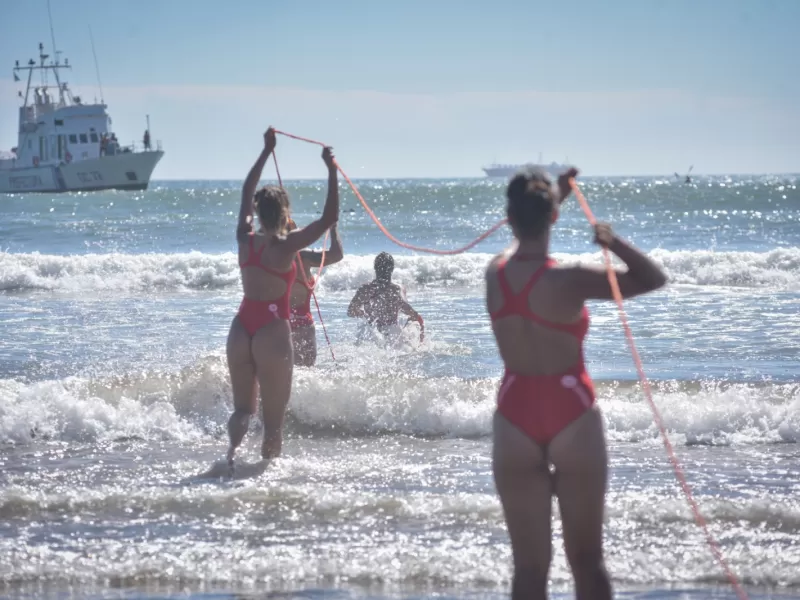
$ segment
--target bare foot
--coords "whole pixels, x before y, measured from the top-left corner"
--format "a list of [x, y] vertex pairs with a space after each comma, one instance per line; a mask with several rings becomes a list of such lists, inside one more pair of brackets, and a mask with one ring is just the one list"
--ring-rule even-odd
[[270, 443], [265, 440], [262, 444], [261, 455], [263, 460], [270, 460], [278, 457], [281, 453], [281, 446], [280, 442], [275, 443], [275, 442]]

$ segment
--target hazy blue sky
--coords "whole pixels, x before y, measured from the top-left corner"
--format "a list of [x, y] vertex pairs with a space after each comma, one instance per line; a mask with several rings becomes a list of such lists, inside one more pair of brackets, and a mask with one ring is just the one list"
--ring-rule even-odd
[[[154, 178], [243, 178], [260, 148], [262, 132], [268, 124], [333, 144], [342, 166], [354, 176], [481, 176], [480, 166], [495, 161], [559, 160], [567, 157], [587, 174], [646, 174], [682, 171], [694, 163], [696, 173], [800, 172], [800, 0], [572, 0], [568, 2], [445, 0], [347, 0], [322, 2], [314, 0], [51, 0], [57, 45], [74, 66], [68, 80], [86, 100], [99, 96], [87, 26], [93, 29], [105, 97], [119, 138], [140, 141], [149, 112], [153, 137], [162, 140], [166, 151]], [[0, 149], [16, 145], [17, 85], [11, 79], [13, 61], [34, 57], [39, 40], [51, 47], [46, 0], [0, 0], [0, 97]], [[287, 178], [324, 175], [317, 149], [280, 139], [279, 158]]]

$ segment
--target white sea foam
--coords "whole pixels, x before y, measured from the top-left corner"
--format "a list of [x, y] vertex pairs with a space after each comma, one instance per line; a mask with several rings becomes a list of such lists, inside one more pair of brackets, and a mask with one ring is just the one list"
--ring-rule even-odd
[[[0, 443], [27, 443], [37, 438], [88, 441], [133, 437], [182, 440], [222, 433], [230, 410], [232, 396], [226, 367], [221, 357], [213, 357], [173, 375], [145, 374], [94, 379], [71, 378], [26, 384], [15, 380], [0, 380]], [[420, 377], [384, 360], [383, 367], [297, 370], [290, 407], [293, 426], [312, 431], [337, 431], [351, 435], [399, 434], [468, 438], [489, 436], [498, 382], [494, 379], [466, 379], [454, 377]], [[655, 401], [675, 443], [719, 445], [800, 441], [800, 386], [793, 384], [773, 385], [656, 382]], [[599, 382], [597, 388], [611, 441], [656, 443], [658, 434], [650, 411], [636, 385]]]
[[[97, 254], [72, 255], [20, 254], [0, 252], [0, 291], [50, 290], [71, 292], [100, 291], [144, 292], [166, 290], [227, 288], [239, 286], [239, 273], [235, 255], [231, 253], [213, 254], [194, 252], [179, 254]], [[664, 267], [673, 283], [707, 286], [763, 286], [780, 289], [800, 289], [800, 248], [786, 248], [762, 252], [719, 252], [702, 250], [680, 251], [654, 250], [650, 256]], [[396, 256], [395, 278], [399, 283], [412, 287], [435, 286], [455, 286], [478, 287], [483, 285], [483, 272], [492, 255], [479, 253], [468, 253], [450, 257], [424, 255]], [[373, 277], [373, 255], [349, 255], [340, 263], [326, 270], [321, 284], [323, 290], [352, 290]], [[565, 263], [602, 264], [600, 253], [556, 254], [555, 258]]]

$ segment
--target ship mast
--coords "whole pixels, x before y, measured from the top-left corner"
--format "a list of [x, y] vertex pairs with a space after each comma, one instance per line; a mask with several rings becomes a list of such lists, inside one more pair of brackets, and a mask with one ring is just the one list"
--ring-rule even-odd
[[[61, 52], [57, 50], [54, 32], [51, 9], [50, 0], [47, 0], [48, 14], [51, 35], [52, 47], [55, 58], [55, 65], [58, 66], [60, 62], [59, 56]], [[59, 78], [57, 70], [54, 70], [54, 74], [59, 90], [59, 105], [65, 105], [64, 96], [64, 91]]]
[[51, 38], [55, 60], [51, 60], [49, 65], [45, 62], [50, 56], [44, 53], [44, 46], [40, 41], [39, 46], [39, 66], [37, 66], [34, 60], [30, 59], [27, 65], [20, 67], [18, 59], [15, 63], [14, 74], [15, 80], [19, 80], [17, 73], [21, 71], [28, 71], [24, 101], [24, 107], [28, 106], [29, 97], [33, 72], [36, 70], [41, 71], [42, 79], [42, 84], [41, 89], [46, 91], [52, 87], [48, 85], [47, 75], [48, 71], [52, 69], [58, 90], [58, 102], [59, 106], [66, 106], [65, 94], [66, 90], [66, 84], [62, 84], [59, 74], [59, 69], [71, 69], [67, 59], [61, 65], [59, 56], [62, 52], [57, 49], [54, 31], [50, 4], [50, 0], [47, 0], [48, 15], [49, 19]]
[[40, 63], [38, 66], [34, 60], [31, 58], [26, 66], [20, 66], [17, 60], [13, 70], [15, 75], [19, 72], [28, 71], [25, 96], [24, 97], [24, 106], [28, 106], [29, 95], [30, 93], [32, 76], [34, 71], [42, 71], [43, 84], [42, 89], [48, 89], [52, 86], [47, 86], [46, 77], [47, 71], [52, 70], [56, 80], [59, 92], [59, 100], [61, 105], [65, 104], [64, 93], [64, 86], [62, 84], [58, 73], [59, 69], [71, 69], [67, 59], [64, 64], [59, 64], [59, 61], [51, 61], [49, 65], [45, 62], [50, 56], [45, 54], [43, 45], [40, 41], [39, 46], [39, 54]]

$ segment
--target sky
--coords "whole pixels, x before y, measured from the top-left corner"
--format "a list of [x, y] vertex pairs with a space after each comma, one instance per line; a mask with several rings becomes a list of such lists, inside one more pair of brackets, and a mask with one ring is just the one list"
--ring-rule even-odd
[[[587, 175], [635, 175], [683, 173], [693, 164], [695, 173], [800, 173], [800, 16], [800, 0], [572, 0], [568, 3], [532, 0], [337, 0], [50, 0], [57, 46], [73, 67], [66, 80], [85, 101], [101, 98], [89, 34], [93, 32], [104, 98], [120, 141], [140, 141], [150, 114], [152, 139], [161, 141], [166, 153], [153, 175], [154, 179], [243, 179], [262, 146], [267, 125], [332, 144], [341, 166], [353, 177], [478, 177], [489, 162], [568, 161]], [[18, 89], [12, 78], [13, 63], [35, 57], [39, 41], [52, 48], [46, 0], [0, 0], [0, 150], [16, 145]], [[277, 154], [285, 178], [323, 178], [325, 171], [317, 148], [280, 137]]]

